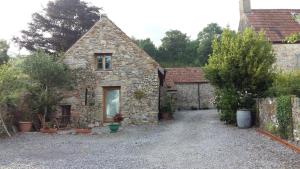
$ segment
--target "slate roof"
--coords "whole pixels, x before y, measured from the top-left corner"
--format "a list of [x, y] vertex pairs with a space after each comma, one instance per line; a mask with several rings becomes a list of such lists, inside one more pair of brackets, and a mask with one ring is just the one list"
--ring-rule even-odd
[[206, 83], [208, 82], [205, 78], [203, 70], [200, 68], [195, 68], [191, 67], [189, 68], [166, 68], [165, 71], [166, 69], [165, 81], [168, 88], [174, 88], [175, 84], [178, 83]]
[[266, 34], [270, 41], [274, 43], [281, 43], [285, 38], [286, 37], [294, 33], [299, 33], [300, 31], [300, 23], [295, 20], [293, 16], [293, 14], [300, 14], [300, 9], [253, 9], [252, 8], [251, 13], [247, 14], [249, 24], [257, 31], [263, 30], [267, 33]]

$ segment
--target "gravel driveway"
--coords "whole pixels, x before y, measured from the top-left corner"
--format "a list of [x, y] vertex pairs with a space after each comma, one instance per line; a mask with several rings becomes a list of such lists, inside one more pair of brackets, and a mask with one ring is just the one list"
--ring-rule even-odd
[[97, 134], [88, 136], [65, 134], [50, 135], [38, 133], [19, 134], [11, 139], [4, 139], [0, 140], [0, 168], [45, 168], [49, 169], [60, 168], [73, 168], [84, 169], [88, 168], [127, 169], [138, 169], [149, 168], [162, 169], [166, 168], [175, 169], [195, 169], [193, 168], [222, 169], [266, 168], [275, 169], [286, 169], [291, 168], [296, 169], [300, 169], [300, 155], [265, 137], [256, 133], [254, 129], [247, 130], [229, 126], [223, 125], [218, 119], [216, 111], [212, 110], [206, 111], [188, 111], [176, 112], [176, 121], [164, 122], [157, 126], [130, 126], [123, 129], [118, 133], [114, 134], [109, 134], [107, 128], [93, 129]]

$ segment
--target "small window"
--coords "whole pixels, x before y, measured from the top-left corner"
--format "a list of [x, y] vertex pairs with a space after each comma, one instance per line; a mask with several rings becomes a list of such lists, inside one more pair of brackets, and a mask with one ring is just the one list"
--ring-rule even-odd
[[107, 55], [106, 57], [105, 55], [105, 69], [111, 69], [111, 56]]
[[95, 54], [96, 56], [97, 63], [96, 66], [97, 70], [108, 70], [112, 69], [112, 67], [111, 58], [112, 54], [106, 53], [99, 53]]

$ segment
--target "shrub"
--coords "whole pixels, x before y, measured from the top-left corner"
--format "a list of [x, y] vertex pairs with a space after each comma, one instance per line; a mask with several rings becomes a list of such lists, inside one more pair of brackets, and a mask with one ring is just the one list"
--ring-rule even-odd
[[290, 72], [285, 72], [277, 73], [274, 81], [271, 88], [269, 89], [268, 94], [269, 96], [273, 97], [285, 95], [295, 95], [299, 97], [300, 97], [300, 71], [298, 70]]
[[166, 94], [165, 98], [164, 96], [163, 104], [160, 109], [161, 112], [170, 113], [171, 113], [175, 112], [176, 106], [175, 107], [175, 102], [171, 95], [172, 94]]
[[235, 123], [235, 111], [239, 108], [249, 108], [253, 107], [253, 102], [247, 102], [256, 97], [260, 97], [264, 95], [266, 90], [271, 86], [274, 77], [274, 73], [272, 65], [275, 61], [275, 56], [272, 49], [272, 44], [268, 41], [263, 32], [257, 33], [249, 28], [239, 34], [229, 30], [225, 30], [220, 38], [215, 38], [213, 45], [213, 52], [209, 59], [208, 63], [204, 68], [206, 77], [218, 91], [217, 107], [221, 110], [222, 119], [228, 120], [229, 123]]
[[281, 137], [285, 139], [292, 137], [293, 133], [293, 129], [292, 112], [291, 97], [289, 96], [281, 96], [277, 98], [277, 117], [279, 126], [278, 127], [278, 132]]
[[220, 119], [222, 121], [226, 121], [224, 122], [232, 124], [236, 123], [236, 113], [238, 105], [238, 96], [236, 92], [234, 90], [230, 89], [224, 89], [222, 90], [217, 90], [216, 93], [216, 106], [219, 111]]

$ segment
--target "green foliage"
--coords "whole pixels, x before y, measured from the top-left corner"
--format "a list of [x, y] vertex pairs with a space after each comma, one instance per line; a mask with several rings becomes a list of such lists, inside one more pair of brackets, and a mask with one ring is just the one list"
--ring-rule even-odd
[[162, 39], [162, 43], [158, 50], [158, 56], [156, 60], [163, 66], [166, 67], [176, 67], [191, 66], [195, 65], [194, 61], [196, 57], [197, 45], [197, 43], [193, 41], [190, 41], [190, 38], [185, 34], [177, 30], [173, 30], [166, 32], [166, 36]]
[[285, 37], [284, 42], [289, 43], [287, 44], [292, 44], [296, 43], [300, 41], [300, 33], [294, 33], [289, 36]]
[[26, 58], [21, 66], [24, 73], [30, 77], [30, 83], [27, 87], [31, 94], [31, 98], [32, 102], [31, 105], [36, 106], [33, 108], [37, 111], [43, 112], [45, 117], [48, 117], [48, 112], [52, 112], [54, 110], [54, 106], [56, 106], [62, 98], [60, 94], [60, 89], [65, 88], [71, 84], [71, 79], [70, 73], [66, 66], [62, 64], [55, 61], [54, 58], [42, 51], [39, 51], [34, 53], [30, 56]]
[[[206, 74], [206, 78], [217, 88], [218, 92], [217, 97], [219, 97], [219, 104], [218, 108], [222, 111], [232, 110], [236, 110], [239, 108], [251, 108], [254, 102], [248, 102], [254, 97], [260, 97], [264, 95], [267, 89], [271, 86], [275, 75], [272, 66], [275, 61], [275, 56], [273, 52], [271, 43], [266, 38], [263, 32], [257, 33], [249, 28], [241, 33], [236, 33], [227, 29], [225, 29], [220, 39], [215, 38], [213, 44], [213, 52], [207, 64], [204, 68]], [[225, 102], [234, 96], [236, 101], [229, 102]]]
[[141, 40], [133, 38], [134, 42], [142, 49], [153, 58], [156, 59], [157, 57], [157, 53], [158, 51], [154, 44], [150, 39], [151, 38], [143, 39], [139, 39]]
[[265, 131], [266, 130], [273, 134], [277, 135], [278, 133], [278, 129], [274, 123], [270, 122], [268, 122], [265, 127]]
[[219, 111], [220, 119], [220, 120], [225, 121], [230, 124], [235, 124], [236, 122], [236, 112], [238, 108], [238, 95], [235, 90], [229, 89], [220, 89], [216, 91], [216, 106]]
[[268, 95], [272, 97], [274, 97], [284, 95], [295, 95], [299, 97], [300, 97], [300, 71], [298, 70], [294, 70], [296, 71], [289, 72], [285, 72], [277, 73], [274, 81], [272, 86], [268, 91]]
[[0, 132], [3, 129], [8, 136], [11, 136], [9, 130], [10, 126], [7, 127], [7, 124], [5, 124], [6, 120], [3, 115], [10, 111], [6, 108], [10, 107], [14, 107], [18, 101], [18, 94], [20, 90], [21, 90], [23, 86], [22, 75], [21, 70], [17, 69], [14, 63], [10, 62], [10, 63], [0, 65], [0, 122], [1, 126], [0, 127]]
[[216, 23], [211, 23], [200, 32], [199, 32], [197, 40], [199, 42], [197, 51], [199, 56], [198, 55], [199, 59], [198, 61], [201, 65], [205, 65], [207, 63], [209, 56], [212, 52], [212, 43], [215, 37], [217, 36], [221, 36], [221, 35], [223, 31], [221, 27]]
[[144, 92], [141, 90], [136, 90], [134, 93], [134, 95], [135, 99], [139, 100], [139, 101], [146, 96], [145, 92]]
[[164, 96], [163, 104], [160, 109], [161, 112], [168, 113], [174, 113], [176, 108], [175, 104], [175, 100], [172, 98], [171, 94], [167, 93], [165, 97]]
[[0, 40], [0, 65], [8, 62], [9, 58], [8, 54], [7, 54], [9, 47], [9, 46], [5, 40]]
[[56, 52], [65, 51], [72, 45], [99, 20], [100, 16], [100, 8], [93, 6], [89, 6], [86, 2], [79, 0], [55, 0], [48, 3], [46, 8], [44, 8], [42, 12], [32, 14], [32, 21], [29, 25], [29, 30], [22, 30], [22, 36], [18, 38], [15, 37], [14, 39], [20, 46], [25, 48], [30, 51], [36, 51], [42, 49], [48, 52]]
[[0, 106], [3, 106], [3, 104], [15, 104], [17, 100], [19, 91], [24, 87], [24, 84], [22, 80], [23, 79], [22, 72], [13, 64], [15, 63], [10, 63], [6, 64], [0, 65]]
[[292, 112], [291, 97], [289, 96], [281, 96], [277, 98], [277, 117], [279, 125], [278, 130], [279, 135], [283, 138], [286, 139], [292, 137], [293, 133], [293, 129]]

